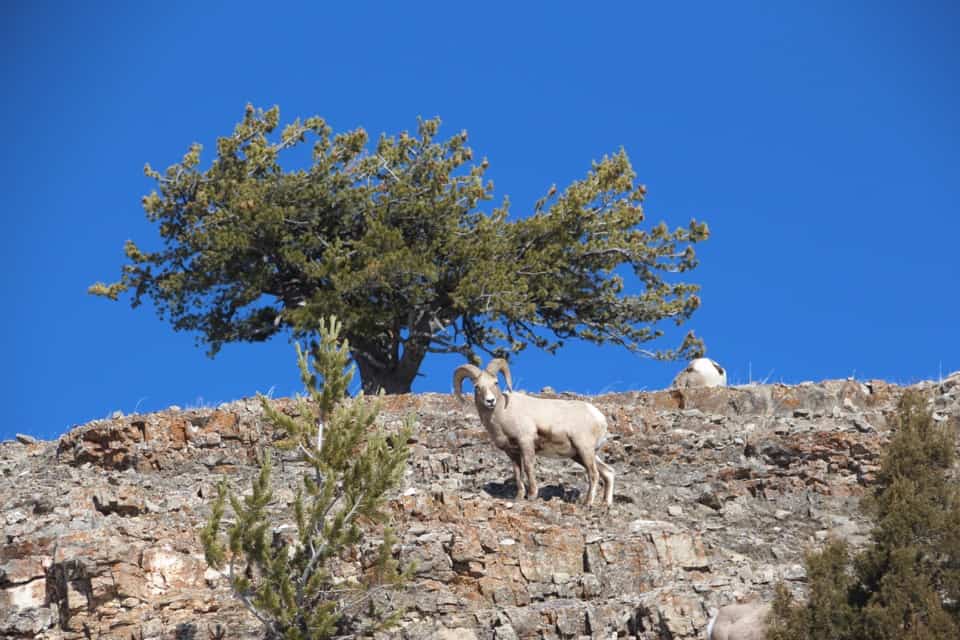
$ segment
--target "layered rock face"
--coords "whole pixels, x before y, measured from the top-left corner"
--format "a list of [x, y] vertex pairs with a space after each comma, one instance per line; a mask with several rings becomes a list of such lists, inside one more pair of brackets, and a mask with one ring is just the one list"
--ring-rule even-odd
[[[451, 396], [432, 394], [386, 397], [380, 421], [385, 429], [395, 429], [412, 413], [417, 425], [405, 482], [391, 501], [402, 562], [416, 561], [416, 578], [391, 600], [406, 611], [399, 627], [385, 635], [396, 638], [485, 639], [536, 638], [701, 638], [712, 609], [746, 597], [768, 598], [779, 580], [801, 593], [805, 582], [802, 553], [835, 535], [859, 546], [868, 540], [869, 526], [856, 511], [859, 498], [871, 483], [888, 430], [888, 418], [904, 389], [884, 383], [848, 380], [791, 386], [767, 385], [604, 395], [590, 399], [610, 418], [611, 435], [603, 455], [617, 471], [614, 506], [589, 509], [577, 503], [587, 479], [576, 464], [563, 460], [539, 459], [540, 499], [515, 501], [509, 460], [490, 444], [472, 405], [460, 405]], [[198, 538], [221, 476], [240, 492], [248, 491], [258, 457], [275, 437], [256, 400], [244, 400], [212, 409], [117, 417], [80, 426], [53, 443], [24, 438], [0, 444], [0, 637], [58, 639], [88, 638], [189, 639], [259, 637], [256, 622], [232, 597], [223, 576], [207, 567]], [[936, 420], [960, 423], [960, 373], [942, 382], [916, 385], [932, 393]], [[289, 458], [275, 465], [274, 492], [279, 527], [305, 467]], [[378, 541], [374, 530], [356, 557], [344, 558], [335, 571], [346, 580], [359, 573]]]

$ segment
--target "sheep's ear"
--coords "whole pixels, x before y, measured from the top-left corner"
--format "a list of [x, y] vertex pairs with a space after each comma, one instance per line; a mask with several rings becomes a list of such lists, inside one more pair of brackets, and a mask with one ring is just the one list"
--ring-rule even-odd
[[513, 391], [512, 386], [512, 382], [510, 370], [507, 361], [502, 358], [495, 358], [489, 362], [486, 368], [486, 372], [497, 378], [498, 372], [502, 371], [507, 385], [508, 390]]
[[476, 366], [469, 364], [464, 364], [455, 369], [453, 377], [453, 384], [456, 397], [462, 402], [464, 401], [462, 393], [462, 382], [464, 378], [468, 377], [475, 383], [481, 372]]

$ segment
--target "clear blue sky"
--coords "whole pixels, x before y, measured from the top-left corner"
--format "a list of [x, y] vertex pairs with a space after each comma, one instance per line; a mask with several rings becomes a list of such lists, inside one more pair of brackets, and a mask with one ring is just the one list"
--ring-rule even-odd
[[[760, 379], [791, 382], [852, 376], [910, 382], [960, 369], [960, 260], [956, 250], [960, 228], [960, 18], [954, 2], [877, 2], [499, 3], [338, 2], [322, 3], [165, 2], [5, 3], [0, 19], [2, 114], [6, 132], [0, 169], [2, 233], [3, 405], [0, 439], [21, 432], [51, 438], [80, 423], [113, 413], [215, 404], [263, 392], [286, 396], [301, 390], [288, 341], [228, 346], [212, 361], [188, 334], [175, 333], [149, 310], [88, 296], [88, 284], [117, 279], [128, 237], [149, 249], [158, 239], [138, 203], [153, 185], [141, 172], [145, 161], [160, 169], [174, 163], [194, 140], [212, 150], [216, 136], [229, 133], [248, 102], [265, 108], [278, 103], [284, 120], [318, 114], [339, 130], [362, 126], [373, 134], [415, 128], [417, 115], [443, 117], [445, 134], [468, 129], [475, 152], [490, 159], [498, 196], [509, 195], [519, 216], [555, 181], [561, 188], [586, 172], [592, 160], [625, 147], [648, 190], [647, 219], [679, 225], [694, 217], [708, 221], [714, 236], [699, 248], [703, 306], [690, 323], [736, 382]], [[529, 349], [512, 365], [518, 386], [535, 391], [546, 385], [588, 393], [665, 387], [680, 365], [650, 362], [615, 348], [572, 344], [554, 357]], [[428, 359], [414, 390], [448, 392], [455, 357]]]

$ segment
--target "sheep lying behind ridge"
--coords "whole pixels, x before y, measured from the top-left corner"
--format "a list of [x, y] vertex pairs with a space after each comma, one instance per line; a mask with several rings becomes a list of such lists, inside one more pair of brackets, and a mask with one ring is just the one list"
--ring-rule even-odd
[[765, 640], [767, 632], [767, 618], [771, 610], [771, 605], [758, 602], [753, 602], [742, 604], [733, 604], [722, 607], [710, 621], [707, 628], [707, 640]]
[[[607, 420], [594, 405], [581, 401], [537, 398], [513, 391], [510, 370], [505, 360], [498, 358], [491, 361], [484, 370], [469, 364], [458, 367], [454, 372], [453, 383], [457, 399], [464, 400], [461, 389], [463, 380], [468, 377], [474, 385], [475, 404], [480, 418], [495, 445], [506, 453], [512, 461], [518, 497], [535, 498], [539, 492], [535, 476], [535, 454], [573, 459], [585, 468], [590, 483], [585, 504], [592, 504], [596, 495], [598, 480], [602, 478], [604, 486], [604, 502], [609, 505], [613, 503], [614, 469], [600, 459], [597, 453], [606, 438]], [[509, 393], [501, 393], [498, 382], [498, 374], [503, 371]]]
[[725, 370], [714, 360], [707, 358], [697, 358], [690, 361], [685, 369], [677, 375], [672, 384], [676, 388], [709, 387], [727, 386], [727, 378]]

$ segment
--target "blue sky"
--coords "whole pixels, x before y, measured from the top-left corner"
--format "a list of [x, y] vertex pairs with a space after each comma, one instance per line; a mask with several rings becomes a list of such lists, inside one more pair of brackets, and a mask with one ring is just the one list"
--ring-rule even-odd
[[[7, 3], [0, 18], [2, 114], [6, 127], [0, 206], [7, 231], [2, 236], [3, 351], [11, 355], [1, 384], [6, 410], [0, 440], [18, 432], [53, 438], [75, 425], [113, 413], [212, 405], [262, 392], [288, 396], [300, 390], [291, 346], [283, 337], [264, 344], [229, 345], [212, 361], [188, 334], [175, 333], [149, 310], [88, 296], [88, 284], [117, 279], [127, 238], [149, 249], [158, 239], [138, 203], [153, 185], [141, 172], [145, 161], [160, 169], [177, 161], [194, 140], [212, 150], [216, 136], [229, 133], [247, 104], [280, 107], [283, 119], [320, 114], [338, 130], [363, 126], [373, 135], [415, 128], [417, 116], [442, 116], [446, 135], [467, 128], [476, 154], [489, 158], [498, 196], [510, 195], [513, 214], [523, 215], [553, 182], [562, 187], [586, 173], [591, 161], [624, 146], [648, 191], [647, 219], [682, 226], [692, 217], [708, 221], [713, 236], [697, 250], [702, 263], [691, 279], [702, 284], [703, 306], [689, 323], [737, 384], [751, 379], [792, 382], [852, 376], [911, 382], [959, 369], [960, 117], [960, 11], [949, 2], [661, 3], [269, 3], [34, 3]], [[666, 387], [680, 364], [646, 361], [617, 348], [572, 343], [554, 357], [530, 349], [513, 362], [516, 385], [534, 391], [545, 385], [588, 393]], [[427, 360], [414, 390], [449, 392], [453, 356]]]

